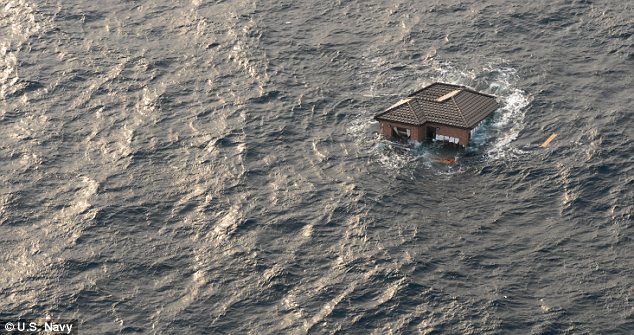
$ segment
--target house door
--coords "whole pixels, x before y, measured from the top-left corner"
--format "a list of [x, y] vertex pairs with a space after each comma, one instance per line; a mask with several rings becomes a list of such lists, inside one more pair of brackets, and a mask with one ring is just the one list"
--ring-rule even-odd
[[428, 140], [432, 140], [436, 138], [436, 127], [427, 127], [426, 133], [426, 137]]

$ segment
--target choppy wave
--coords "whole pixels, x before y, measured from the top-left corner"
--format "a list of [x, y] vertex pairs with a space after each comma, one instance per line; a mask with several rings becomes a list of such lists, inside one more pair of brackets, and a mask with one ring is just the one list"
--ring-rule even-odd
[[0, 70], [0, 99], [3, 100], [8, 96], [25, 87], [28, 83], [19, 83], [18, 57], [21, 50], [29, 48], [28, 39], [38, 34], [42, 31], [46, 21], [37, 11], [36, 6], [29, 2], [24, 0], [11, 0], [5, 3], [0, 14]]
[[[632, 213], [631, 96], [631, 6], [621, 1], [551, 1], [546, 11], [541, 3], [524, 2], [501, 7], [472, 0], [458, 3], [318, 1], [290, 2], [228, 1], [5, 1], [0, 6], [0, 86], [0, 259], [5, 265], [0, 282], [1, 318], [39, 316], [81, 319], [82, 333], [300, 333], [443, 333], [456, 334], [531, 333], [633, 333], [630, 300]], [[444, 81], [468, 86], [499, 96], [502, 107], [478, 129], [471, 146], [458, 152], [440, 144], [418, 144], [403, 149], [383, 142], [372, 116], [402, 96], [433, 81]], [[536, 147], [555, 130], [560, 135], [547, 149]]]

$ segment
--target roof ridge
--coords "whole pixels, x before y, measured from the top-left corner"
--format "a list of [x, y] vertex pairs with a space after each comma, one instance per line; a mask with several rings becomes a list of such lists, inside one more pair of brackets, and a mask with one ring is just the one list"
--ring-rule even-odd
[[427, 85], [409, 94], [408, 97], [412, 97], [417, 96], [417, 94], [428, 89], [434, 85], [438, 84], [438, 82], [434, 82], [432, 83]]
[[422, 124], [421, 120], [420, 120], [416, 111], [410, 103], [413, 100], [415, 100], [415, 97], [413, 97], [413, 98], [406, 102], [409, 108], [411, 113], [413, 114], [415, 119], [416, 119], [417, 123]]
[[[402, 100], [394, 104], [388, 108], [376, 115], [375, 114], [375, 118], [383, 115], [394, 110], [395, 110], [400, 107], [406, 103], [409, 105], [409, 100], [410, 102], [412, 98], [405, 98], [407, 99], [402, 99]], [[410, 105], [410, 109], [411, 111], [411, 107]]]
[[437, 98], [436, 99], [435, 101], [438, 102], [443, 102], [457, 95], [463, 91], [463, 89], [455, 89]]
[[463, 111], [455, 100], [455, 97], [461, 94], [465, 90], [461, 90], [460, 93], [459, 93], [455, 95], [450, 98], [451, 100], [454, 104], [459, 112], [459, 114], [463, 122], [464, 127], [468, 127], [469, 126], [464, 115], [464, 113]]
[[468, 87], [464, 87], [463, 90], [471, 93], [488, 97], [495, 98], [497, 98], [493, 95], [492, 95], [485, 93], [477, 91]]

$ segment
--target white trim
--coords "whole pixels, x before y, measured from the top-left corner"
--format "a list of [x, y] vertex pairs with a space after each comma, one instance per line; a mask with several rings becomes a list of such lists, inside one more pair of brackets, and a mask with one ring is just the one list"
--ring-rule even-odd
[[459, 138], [455, 137], [447, 136], [440, 134], [436, 134], [435, 139], [435, 141], [446, 141], [452, 143], [458, 144], [459, 142]]
[[462, 91], [462, 89], [458, 89], [450, 92], [436, 99], [436, 102], [443, 102], [453, 97]]
[[386, 109], [386, 111], [390, 110], [394, 108], [409, 102], [414, 98], [407, 98], [399, 101], [393, 105]]

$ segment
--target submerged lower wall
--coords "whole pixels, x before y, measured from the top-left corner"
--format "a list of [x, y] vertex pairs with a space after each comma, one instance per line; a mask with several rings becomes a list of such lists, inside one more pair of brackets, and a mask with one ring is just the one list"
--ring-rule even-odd
[[421, 126], [416, 126], [398, 122], [386, 121], [380, 121], [380, 133], [387, 139], [393, 139], [394, 135], [393, 127], [396, 127], [410, 130], [410, 140], [419, 141], [419, 142], [431, 137], [431, 134], [427, 133], [428, 128], [431, 127], [435, 128], [435, 134], [449, 137], [458, 138], [459, 140], [458, 144], [465, 146], [468, 145], [470, 138], [470, 131], [467, 129], [458, 128], [440, 124], [432, 123], [427, 123]]

